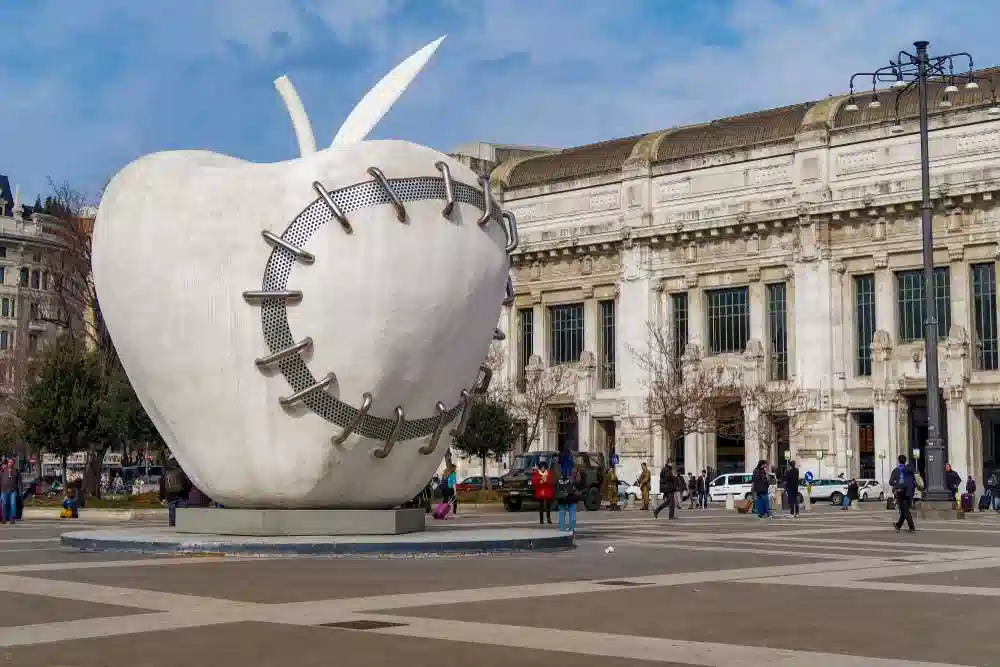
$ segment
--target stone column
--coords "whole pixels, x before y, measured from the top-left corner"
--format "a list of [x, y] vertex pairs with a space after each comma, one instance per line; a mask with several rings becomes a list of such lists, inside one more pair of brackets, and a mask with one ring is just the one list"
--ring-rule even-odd
[[745, 468], [746, 472], [750, 472], [755, 468], [758, 461], [764, 458], [759, 435], [762, 417], [759, 406], [753, 403], [744, 402], [743, 406], [744, 416], [744, 424]]
[[594, 451], [592, 445], [594, 424], [589, 409], [589, 402], [581, 400], [576, 402], [575, 406], [576, 410], [578, 426], [578, 447], [579, 451]]
[[894, 275], [887, 267], [887, 253], [875, 253], [875, 276], [874, 280], [876, 300], [876, 328], [885, 331], [889, 334], [890, 343], [895, 342], [898, 329], [897, 324], [897, 302]]
[[698, 433], [687, 433], [684, 438], [684, 458], [687, 469], [697, 474], [705, 465], [702, 458], [699, 445], [699, 439], [702, 435]]
[[533, 355], [537, 355], [546, 365], [549, 358], [546, 309], [541, 300], [541, 295], [540, 294], [533, 294], [533, 309], [532, 332]]
[[896, 396], [883, 390], [877, 389], [874, 393], [874, 441], [876, 470], [875, 474], [877, 479], [884, 484], [888, 482], [888, 477], [896, 464], [896, 433], [897, 415]]
[[704, 290], [697, 287], [698, 282], [697, 275], [692, 273], [687, 276], [688, 294], [688, 338], [689, 344], [696, 344], [707, 353], [706, 326], [706, 307]]
[[766, 315], [767, 305], [765, 286], [760, 280], [759, 270], [749, 274], [751, 281], [748, 288], [749, 296], [749, 338], [758, 341], [767, 341]]
[[848, 478], [853, 474], [853, 462], [852, 457], [847, 456], [847, 452], [850, 447], [850, 435], [847, 422], [848, 414], [846, 409], [841, 408], [834, 411], [834, 428], [835, 476], [843, 471]]
[[599, 339], [598, 332], [601, 325], [600, 315], [597, 302], [594, 298], [594, 291], [592, 286], [586, 286], [583, 288], [584, 298], [583, 308], [584, 310], [584, 350], [591, 352], [595, 355], [598, 355], [599, 345]]
[[973, 326], [970, 304], [971, 289], [968, 265], [963, 261], [964, 251], [963, 245], [949, 247], [949, 256], [951, 320], [951, 327], [959, 326], [967, 331], [971, 331]]
[[[845, 363], [845, 353], [853, 338], [852, 331], [846, 328], [853, 320], [853, 309], [848, 310], [845, 306], [845, 292], [846, 268], [844, 264], [838, 262], [832, 266], [832, 279], [831, 286], [833, 290], [832, 296], [831, 323], [833, 330], [832, 368], [834, 381], [833, 388], [838, 391], [843, 391], [846, 378], [851, 372], [853, 355], [847, 357]], [[845, 311], [852, 315], [851, 319], [845, 319]]]
[[975, 458], [971, 449], [972, 445], [969, 430], [969, 407], [962, 387], [954, 387], [946, 393], [948, 461], [951, 465], [962, 477], [963, 481], [962, 489], [964, 492], [964, 481], [969, 473], [976, 477], [980, 476], [973, 468]]

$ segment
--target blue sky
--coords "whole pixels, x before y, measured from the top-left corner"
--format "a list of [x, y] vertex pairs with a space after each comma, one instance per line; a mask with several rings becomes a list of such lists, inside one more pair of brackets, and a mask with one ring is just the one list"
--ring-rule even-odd
[[558, 146], [571, 146], [825, 96], [844, 90], [851, 73], [883, 64], [898, 50], [923, 37], [938, 51], [969, 50], [981, 65], [1000, 64], [1000, 43], [995, 37], [1000, 3], [877, 0], [156, 0], [0, 0], [0, 171], [20, 185], [24, 200], [46, 192], [48, 176], [96, 196], [105, 182], [130, 161], [146, 153], [174, 149], [206, 149], [267, 163], [298, 155], [292, 127], [271, 81], [287, 73], [304, 101], [320, 146], [327, 145], [341, 122], [370, 86], [403, 58], [442, 34], [450, 35], [427, 68], [371, 136], [405, 139], [444, 150], [474, 140]]

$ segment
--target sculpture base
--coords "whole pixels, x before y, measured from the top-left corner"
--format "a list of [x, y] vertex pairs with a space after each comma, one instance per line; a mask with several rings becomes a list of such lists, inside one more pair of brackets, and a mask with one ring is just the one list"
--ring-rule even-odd
[[361, 510], [312, 509], [230, 509], [208, 508], [177, 508], [175, 532], [186, 534], [271, 537], [369, 535], [397, 535], [423, 531], [425, 527], [425, 511], [421, 508], [413, 509]]
[[535, 550], [562, 550], [574, 547], [574, 534], [550, 529], [533, 528], [511, 529], [462, 529], [438, 528], [402, 535], [263, 537], [181, 533], [167, 528], [124, 528], [87, 530], [64, 533], [61, 537], [61, 546], [86, 551], [112, 551], [154, 554], [203, 554], [245, 556], [364, 556], [370, 557], [469, 554], [476, 555]]

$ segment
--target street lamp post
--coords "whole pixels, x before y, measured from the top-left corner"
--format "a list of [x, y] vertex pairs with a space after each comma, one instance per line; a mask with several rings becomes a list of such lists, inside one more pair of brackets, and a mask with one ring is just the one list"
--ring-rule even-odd
[[[855, 78], [872, 79], [872, 98], [867, 107], [874, 110], [882, 106], [877, 93], [877, 84], [891, 82], [891, 88], [895, 89], [895, 122], [891, 129], [894, 134], [903, 132], [899, 116], [899, 101], [902, 96], [913, 89], [917, 90], [919, 105], [919, 133], [921, 180], [921, 217], [923, 260], [924, 336], [927, 389], [928, 433], [926, 445], [926, 464], [927, 487], [923, 498], [932, 501], [951, 502], [952, 498], [946, 489], [944, 470], [946, 445], [941, 428], [938, 355], [938, 329], [934, 284], [933, 239], [928, 139], [928, 81], [947, 84], [938, 106], [946, 109], [952, 106], [950, 95], [959, 91], [957, 84], [963, 82], [966, 90], [977, 90], [980, 82], [988, 85], [992, 95], [988, 115], [1000, 116], [993, 80], [973, 75], [973, 58], [965, 52], [933, 57], [928, 56], [928, 41], [916, 41], [916, 55], [901, 50], [894, 61], [872, 72], [856, 73], [851, 78], [849, 99], [844, 111], [859, 111], [855, 97]], [[966, 74], [954, 75], [955, 60], [969, 64]]]
[[885, 476], [884, 467], [885, 461], [887, 457], [887, 453], [885, 451], [881, 451], [878, 455], [880, 462], [880, 471], [881, 473], [880, 484], [884, 484], [886, 480]]

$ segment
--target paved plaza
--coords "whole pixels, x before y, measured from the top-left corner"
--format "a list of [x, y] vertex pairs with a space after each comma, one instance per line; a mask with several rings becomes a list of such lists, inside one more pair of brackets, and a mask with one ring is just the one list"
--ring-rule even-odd
[[[66, 525], [44, 520], [0, 527], [0, 648], [3, 667], [175, 667], [179, 665], [252, 665], [256, 667], [404, 665], [415, 667], [451, 665], [546, 667], [568, 660], [575, 667], [618, 667], [644, 661], [663, 665], [825, 667], [1000, 664], [1000, 649], [994, 631], [1000, 584], [1000, 518], [992, 513], [958, 521], [921, 522], [915, 534], [893, 532], [888, 515], [873, 503], [853, 513], [820, 506], [797, 520], [781, 518], [765, 521], [720, 510], [682, 511], [677, 521], [655, 520], [640, 511], [581, 513], [577, 548], [569, 552], [408, 558], [318, 558], [163, 557], [66, 551], [57, 540]], [[459, 516], [448, 528], [537, 526], [537, 514]]]

